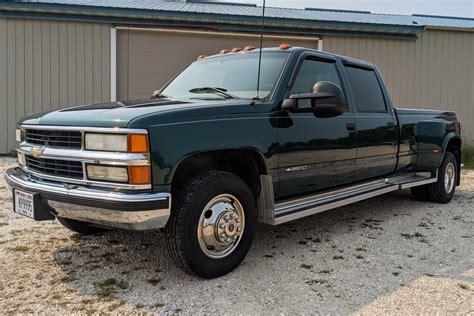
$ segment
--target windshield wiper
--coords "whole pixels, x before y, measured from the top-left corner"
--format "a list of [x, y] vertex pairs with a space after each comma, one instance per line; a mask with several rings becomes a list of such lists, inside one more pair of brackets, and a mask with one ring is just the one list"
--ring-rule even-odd
[[191, 93], [210, 93], [223, 96], [224, 97], [227, 99], [240, 99], [240, 97], [234, 95], [229, 93], [227, 93], [227, 89], [216, 87], [202, 87], [198, 88], [194, 88], [188, 91]]

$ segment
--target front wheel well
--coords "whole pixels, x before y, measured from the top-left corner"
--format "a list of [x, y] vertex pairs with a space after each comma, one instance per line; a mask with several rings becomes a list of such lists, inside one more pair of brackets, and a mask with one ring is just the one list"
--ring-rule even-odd
[[202, 173], [213, 170], [227, 171], [240, 177], [250, 188], [255, 198], [257, 198], [260, 192], [260, 175], [267, 174], [265, 164], [260, 154], [254, 150], [246, 149], [235, 149], [231, 150], [220, 150], [196, 154], [186, 158], [179, 164], [174, 174], [172, 181], [172, 192], [178, 190], [190, 179]]

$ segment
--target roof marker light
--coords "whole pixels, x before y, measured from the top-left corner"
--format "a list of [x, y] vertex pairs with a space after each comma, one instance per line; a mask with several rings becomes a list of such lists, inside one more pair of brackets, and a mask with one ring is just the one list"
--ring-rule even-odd
[[283, 43], [278, 47], [281, 49], [285, 50], [291, 48], [292, 46], [288, 44]]
[[232, 53], [236, 53], [242, 50], [242, 48], [236, 47], [231, 50]]
[[226, 54], [230, 52], [230, 50], [226, 49], [222, 49], [220, 52], [221, 55]]
[[197, 58], [197, 60], [201, 60], [207, 57], [206, 55], [199, 55]]
[[245, 46], [243, 50], [246, 51], [250, 51], [255, 49], [257, 47], [253, 46]]

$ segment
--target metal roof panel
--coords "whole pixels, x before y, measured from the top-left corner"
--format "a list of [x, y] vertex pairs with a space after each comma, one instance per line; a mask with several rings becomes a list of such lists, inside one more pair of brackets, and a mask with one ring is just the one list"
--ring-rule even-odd
[[[405, 26], [430, 26], [460, 28], [474, 28], [474, 22], [472, 19], [408, 15], [397, 15], [350, 11], [307, 8], [309, 9], [300, 9], [267, 7], [265, 14], [267, 18], [284, 19], [299, 21], [315, 21], [382, 25]], [[165, 2], [153, 0], [121, 0], [117, 1], [109, 0], [14, 0], [9, 3], [48, 4], [57, 4], [95, 7], [99, 12], [101, 8], [111, 8], [134, 9], [153, 11], [206, 14], [215, 15], [222, 15], [238, 17], [260, 17], [262, 12], [262, 7], [236, 4], [210, 3], [195, 3]]]

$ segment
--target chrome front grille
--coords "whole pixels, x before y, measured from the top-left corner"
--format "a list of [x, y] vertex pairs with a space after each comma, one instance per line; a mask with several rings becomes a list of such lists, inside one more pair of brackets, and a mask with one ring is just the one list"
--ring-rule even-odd
[[85, 167], [89, 164], [97, 164], [107, 166], [122, 166], [127, 167], [131, 165], [140, 166], [149, 166], [151, 162], [150, 153], [111, 152], [105, 151], [87, 150], [83, 143], [84, 135], [88, 133], [109, 134], [148, 134], [147, 130], [113, 127], [109, 128], [101, 127], [63, 126], [39, 125], [23, 125], [19, 127], [21, 134], [21, 141], [17, 144], [20, 166], [23, 171], [39, 179], [82, 186], [88, 186], [100, 188], [132, 190], [151, 190], [151, 184], [137, 184], [110, 182], [89, 179]]
[[74, 161], [53, 159], [37, 158], [30, 156], [26, 156], [26, 165], [29, 170], [35, 171], [43, 174], [60, 177], [64, 177], [76, 179], [82, 179], [84, 178], [82, 162], [78, 161]]
[[52, 147], [57, 148], [80, 149], [82, 148], [82, 133], [79, 131], [69, 131], [55, 130], [25, 129], [25, 141], [30, 144], [37, 145]]

